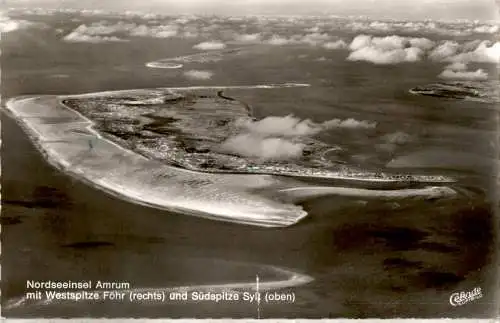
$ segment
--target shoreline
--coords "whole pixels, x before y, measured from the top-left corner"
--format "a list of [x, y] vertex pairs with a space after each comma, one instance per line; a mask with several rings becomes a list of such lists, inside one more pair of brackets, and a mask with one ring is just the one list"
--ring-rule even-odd
[[[355, 213], [346, 213], [332, 214], [332, 218], [327, 218], [318, 219], [322, 214], [315, 215], [316, 219], [314, 222], [308, 221], [307, 225], [293, 228], [289, 230], [279, 230], [273, 231], [230, 225], [226, 225], [209, 221], [199, 221], [194, 218], [183, 218], [175, 216], [173, 221], [156, 216], [151, 219], [149, 215], [158, 214], [154, 209], [146, 210], [143, 215], [137, 207], [132, 206], [133, 211], [129, 212], [130, 214], [122, 216], [119, 210], [128, 211], [127, 204], [124, 200], [119, 201], [113, 201], [113, 204], [106, 203], [102, 204], [103, 208], [99, 207], [88, 210], [90, 218], [100, 217], [101, 212], [94, 212], [98, 210], [106, 212], [105, 210], [111, 208], [113, 209], [112, 221], [99, 222], [91, 226], [85, 228], [85, 232], [92, 233], [97, 228], [99, 228], [108, 223], [112, 223], [118, 226], [122, 223], [126, 223], [133, 234], [148, 237], [152, 236], [159, 237], [164, 235], [169, 238], [157, 246], [151, 245], [138, 246], [130, 245], [133, 239], [126, 237], [126, 244], [120, 240], [106, 237], [111, 233], [106, 232], [93, 238], [115, 243], [116, 247], [97, 249], [82, 249], [74, 251], [66, 248], [62, 249], [48, 250], [57, 256], [61, 251], [70, 255], [76, 252], [80, 253], [84, 252], [89, 255], [95, 255], [91, 259], [99, 260], [99, 253], [110, 253], [124, 252], [128, 253], [139, 248], [148, 248], [145, 252], [151, 255], [146, 259], [155, 259], [159, 257], [171, 257], [175, 259], [180, 256], [188, 255], [194, 258], [201, 256], [214, 257], [221, 255], [227, 259], [232, 259], [247, 262], [251, 262], [255, 261], [259, 263], [276, 265], [285, 268], [290, 268], [294, 271], [312, 276], [316, 279], [309, 284], [303, 285], [296, 288], [298, 295], [309, 298], [309, 294], [319, 286], [326, 291], [334, 291], [338, 290], [338, 294], [328, 294], [328, 299], [339, 299], [344, 300], [343, 295], [349, 295], [349, 290], [344, 289], [336, 283], [337, 272], [334, 271], [331, 276], [324, 277], [320, 274], [327, 271], [331, 262], [318, 262], [318, 256], [310, 253], [320, 246], [325, 246], [325, 248], [320, 248], [319, 252], [326, 257], [330, 255], [335, 255], [338, 253], [333, 253], [331, 248], [326, 249], [332, 239], [320, 234], [326, 230], [327, 225], [332, 234], [345, 232], [344, 228], [345, 224], [354, 225], [354, 229], [363, 224], [370, 227], [375, 226], [372, 230], [387, 230], [387, 232], [392, 232], [391, 226], [395, 227], [414, 228], [394, 232], [407, 232], [412, 233], [412, 230], [416, 230], [421, 229], [421, 223], [427, 219], [435, 224], [452, 223], [447, 216], [444, 220], [439, 216], [430, 216], [421, 211], [420, 208], [415, 213], [409, 214], [402, 213], [392, 215], [392, 213], [382, 216], [382, 219], [387, 219], [387, 229], [379, 229], [386, 226], [377, 222], [381, 218], [372, 212], [362, 213], [355, 211]], [[70, 309], [76, 313], [84, 311], [98, 317], [104, 315], [109, 315], [115, 317], [119, 317], [123, 316], [123, 308], [111, 309], [102, 308], [93, 303], [85, 302], [71, 304], [66, 303], [51, 304], [45, 307], [41, 306], [35, 306], [31, 303], [7, 310], [5, 314], [11, 317], [41, 315], [45, 310], [45, 313], [54, 313], [49, 315], [61, 315]], [[368, 247], [368, 251], [373, 250], [371, 246], [364, 245], [355, 250], [345, 249], [349, 252], [359, 252], [359, 260], [352, 264], [352, 258], [346, 252], [334, 257], [339, 257], [340, 268], [341, 272], [352, 272], [352, 265], [357, 271], [366, 270], [359, 275], [367, 275], [364, 273], [370, 273], [374, 275], [378, 275], [385, 272], [381, 262], [385, 259], [393, 259], [395, 252], [387, 247], [384, 249], [377, 249], [377, 257], [375, 261], [371, 258], [366, 259], [367, 255], [364, 251]], [[142, 315], [154, 315], [159, 317], [172, 316], [178, 317], [188, 315], [203, 317], [210, 317], [210, 313], [206, 314], [204, 307], [197, 312], [197, 307], [189, 308], [179, 306], [175, 304], [169, 305], [165, 308], [160, 306], [146, 307], [139, 305], [135, 310]], [[305, 316], [315, 317], [316, 313], [322, 313], [320, 315], [328, 315], [328, 311], [331, 310], [331, 303], [320, 303], [321, 298], [310, 299], [312, 305], [310, 310], [305, 310], [300, 312]], [[25, 277], [33, 277], [37, 279], [58, 279], [65, 271], [65, 266], [61, 269], [54, 268], [54, 272], [47, 276], [36, 276], [38, 266], [34, 266], [27, 273], [19, 275], [20, 283], [25, 284]], [[184, 286], [190, 284], [190, 282], [181, 277], [180, 283], [167, 284], [161, 280], [141, 281], [141, 286], [133, 279], [131, 280], [137, 288], [145, 287], [160, 288], [159, 286]], [[88, 196], [82, 195], [81, 189], [72, 193], [80, 196], [80, 204], [90, 197], [89, 203], [100, 205], [101, 198], [108, 199], [100, 192], [82, 183], [74, 184], [86, 186], [86, 190], [94, 191], [94, 195]], [[33, 142], [22, 132], [19, 132], [20, 129], [14, 119], [8, 119], [5, 123], [14, 124], [10, 127], [15, 127], [17, 132], [13, 133], [18, 137], [23, 137], [22, 142], [28, 142], [31, 149], [36, 156], [36, 161], [40, 160], [47, 166], [46, 160], [39, 157], [37, 152], [34, 148]], [[12, 226], [5, 227], [12, 233], [14, 229], [21, 236], [16, 239], [23, 239], [23, 232], [31, 232], [30, 235], [37, 234], [38, 227], [25, 227], [21, 224], [19, 225], [24, 227]], [[403, 255], [409, 254], [420, 253], [409, 259], [415, 261], [420, 260], [427, 261], [430, 249], [425, 248], [422, 252], [411, 247], [409, 251]], [[467, 251], [467, 253], [461, 252], [459, 257], [454, 253], [449, 256], [455, 261], [451, 266], [460, 266], [458, 270], [462, 270], [460, 265], [464, 262], [456, 260], [464, 258], [475, 251]], [[10, 238], [9, 244], [12, 245], [12, 250], [17, 250], [15, 255], [10, 257], [29, 256], [22, 252], [22, 248], [26, 245], [15, 245], [15, 238]], [[234, 234], [242, 238], [238, 238], [236, 244], [231, 243], [227, 245], [224, 238], [216, 238], [218, 232], [223, 236], [227, 234]], [[72, 275], [67, 278], [72, 279], [78, 279], [81, 277], [87, 279], [99, 279], [107, 277], [93, 276], [84, 272], [77, 275]], [[230, 317], [230, 315], [239, 316], [236, 311], [248, 313], [238, 305], [237, 307], [232, 307], [222, 314]], [[24, 295], [14, 288], [10, 288], [12, 291], [5, 296], [11, 295], [8, 300], [16, 301]], [[118, 278], [123, 279], [120, 275], [122, 266], [119, 262], [114, 270], [110, 272], [110, 278], [114, 279]], [[443, 309], [448, 310], [447, 303], [442, 306], [434, 305], [429, 308], [430, 313], [443, 313]], [[408, 315], [404, 304], [413, 299], [404, 299], [402, 305], [396, 309], [396, 313], [403, 316]], [[338, 277], [339, 285], [343, 281], [350, 281], [357, 282], [356, 278], [357, 274], [353, 273], [351, 276], [345, 277], [344, 276]], [[270, 308], [266, 312], [266, 316], [278, 316], [280, 312], [280, 308]], [[181, 248], [172, 254], [169, 248], [175, 245], [184, 246], [187, 244], [194, 249], [185, 249]], [[485, 280], [471, 278], [454, 288], [460, 289], [460, 286], [475, 282], [480, 283]], [[149, 222], [153, 220], [155, 224], [147, 225], [139, 225], [135, 222], [130, 222], [132, 217], [143, 222]], [[222, 282], [218, 280], [214, 281], [207, 280], [192, 282], [195, 284], [207, 284]], [[290, 249], [301, 242], [301, 252], [291, 252]], [[268, 243], [271, 243], [277, 239], [280, 243], [278, 248], [268, 247]], [[36, 244], [37, 240], [27, 246], [33, 246], [35, 251], [38, 248], [47, 248], [43, 245]], [[290, 252], [285, 258], [285, 260], [275, 258], [275, 254], [286, 254], [286, 252]], [[355, 230], [349, 235], [354, 239], [360, 239]], [[10, 284], [16, 284], [15, 276], [10, 274]], [[424, 210], [428, 209], [432, 210], [432, 204], [423, 204]], [[129, 259], [134, 259], [136, 263], [147, 263], [147, 261], [142, 262], [137, 260], [132, 253]], [[432, 270], [432, 261], [429, 263], [425, 262], [427, 270]], [[372, 289], [370, 285], [367, 289], [371, 292], [378, 293], [380, 289]], [[15, 141], [11, 140], [10, 149], [16, 149]], [[16, 272], [17, 261], [11, 267], [11, 271]], [[293, 310], [293, 306], [283, 307], [283, 311]], [[122, 234], [118, 227], [112, 231], [115, 234]], [[422, 298], [414, 296], [424, 300], [433, 295], [424, 294]], [[392, 294], [391, 298], [397, 301], [399, 294]], [[416, 284], [412, 281], [408, 281], [409, 286], [414, 288]], [[484, 308], [481, 302], [478, 310], [474, 306], [474, 312]], [[312, 236], [318, 236], [318, 232], [321, 240], [311, 239]], [[201, 240], [198, 236], [201, 232], [205, 232], [204, 236]], [[153, 271], [164, 270], [160, 265], [157, 269], [150, 269]], [[193, 270], [203, 269], [203, 267], [193, 266]], [[435, 256], [449, 257], [445, 254], [440, 253]], [[257, 260], [253, 256], [257, 251], [259, 255]], [[214, 251], [217, 247], [224, 245], [224, 248]], [[228, 314], [233, 308], [236, 314]], [[44, 183], [44, 180], [38, 180], [39, 185]], [[81, 214], [75, 214], [75, 217], [82, 218]], [[100, 262], [94, 262], [93, 267], [97, 266]], [[38, 253], [34, 253], [31, 257], [37, 257]], [[196, 271], [195, 275], [200, 275], [200, 271]], [[30, 175], [37, 170], [30, 170]], [[309, 268], [312, 264], [318, 267]], [[408, 224], [405, 219], [412, 220]], [[66, 188], [65, 183], [60, 188]], [[174, 233], [177, 238], [171, 238]], [[307, 244], [302, 246], [302, 240]], [[318, 294], [318, 296], [324, 297], [324, 294]], [[220, 311], [227, 310], [220, 307]], [[442, 235], [437, 237], [442, 240]], [[168, 254], [163, 252], [168, 249]], [[435, 236], [431, 236], [432, 242]], [[6, 268], [5, 274], [9, 273]], [[80, 240], [69, 240], [71, 242]], [[216, 237], [210, 238], [213, 234]], [[358, 214], [359, 216], [355, 216], [352, 214]], [[367, 257], [371, 257], [370, 252]], [[18, 175], [23, 176], [22, 172]], [[204, 251], [203, 252], [203, 248], [208, 248]], [[61, 174], [66, 178], [65, 174]], [[119, 203], [117, 207], [115, 203]], [[335, 244], [333, 248], [337, 248]], [[245, 254], [240, 257], [243, 252]], [[374, 264], [378, 264], [376, 268]], [[335, 221], [333, 217], [337, 218]]]
[[[327, 180], [344, 181], [343, 185], [356, 184], [363, 184], [368, 185], [376, 183], [376, 184], [395, 185], [407, 183], [408, 185], [417, 184], [448, 184], [455, 183], [458, 181], [447, 176], [425, 175], [405, 175], [377, 173], [353, 173], [352, 176], [337, 174], [332, 171], [326, 174], [302, 174], [298, 172], [292, 172], [286, 173], [268, 170], [264, 171], [254, 172], [247, 170], [229, 170], [231, 171], [219, 170], [201, 169], [182, 167], [175, 165], [169, 165], [171, 166], [194, 172], [198, 172], [210, 174], [228, 174], [251, 175], [266, 175], [315, 180]], [[99, 92], [83, 94], [60, 96], [59, 103], [69, 110], [77, 113], [91, 123], [93, 122], [83, 115], [64, 104], [64, 100], [70, 98], [79, 98], [93, 96], [97, 97], [104, 95], [127, 93], [142, 92], [144, 89], [133, 89], [135, 90], [111, 91]], [[150, 89], [151, 92], [158, 89], [177, 90], [202, 89], [213, 89], [218, 90], [216, 96], [226, 100], [235, 101], [237, 100], [223, 95], [224, 89], [241, 88], [238, 86], [225, 86], [219, 87], [203, 86], [197, 87], [165, 88]], [[279, 85], [272, 84], [270, 85], [259, 85], [244, 87], [244, 89], [251, 89], [259, 87], [267, 89], [273, 87], [308, 86], [307, 84], [286, 83]], [[252, 108], [246, 102], [238, 101], [246, 107], [248, 113], [252, 115]], [[114, 143], [111, 139], [106, 138], [104, 139]], [[92, 131], [98, 135], [101, 136], [97, 131]]]
[[253, 89], [268, 89], [283, 88], [306, 87], [310, 87], [312, 84], [304, 83], [297, 83], [290, 82], [286, 83], [275, 83], [251, 85], [235, 85], [209, 86], [211, 85], [203, 86], [196, 86], [174, 87], [143, 88], [123, 90], [116, 90], [92, 92], [88, 92], [84, 93], [68, 95], [63, 95], [57, 96], [62, 99], [69, 98], [82, 98], [93, 97], [110, 96], [123, 94], [128, 93], [128, 94], [141, 93], [151, 93], [155, 91], [176, 90], [208, 90], [213, 89], [213, 90], [236, 89], [240, 90]]
[[[399, 195], [389, 191], [322, 186], [296, 182], [289, 176], [276, 176], [272, 174], [234, 174], [196, 171], [163, 164], [129, 150], [100, 135], [93, 127], [93, 122], [78, 112], [61, 103], [64, 99], [74, 96], [35, 96], [21, 99], [24, 104], [28, 100], [50, 99], [79, 118], [78, 124], [98, 139], [98, 145], [111, 145], [115, 151], [109, 158], [127, 158], [132, 168], [118, 168], [110, 164], [106, 156], [113, 152], [105, 150], [95, 158], [89, 158], [91, 163], [105, 167], [115, 167], [108, 170], [112, 173], [116, 170], [120, 173], [117, 178], [110, 178], [106, 172], [99, 175], [99, 169], [74, 167], [71, 161], [64, 160], [57, 148], [53, 151], [48, 145], [58, 142], [73, 150], [80, 139], [78, 135], [87, 142], [88, 135], [77, 134], [77, 139], [64, 139], [64, 135], [58, 140], [43, 141], [44, 135], [30, 125], [29, 119], [36, 124], [37, 116], [21, 117], [22, 113], [16, 113], [15, 105], [20, 99], [12, 98], [7, 101], [6, 110], [31, 138], [37, 148], [51, 165], [63, 172], [111, 195], [139, 205], [215, 220], [264, 227], [286, 227], [296, 224], [309, 214], [291, 201], [305, 197], [311, 198], [329, 195], [393, 198], [397, 196], [402, 198], [414, 196], [449, 197], [451, 188], [441, 187], [441, 196], [436, 196], [435, 188], [410, 189], [401, 191]], [[163, 185], [158, 186], [158, 179], [155, 174], [145, 173], [149, 169], [166, 173], [174, 181], [168, 180]], [[209, 182], [201, 187], [185, 187], [191, 181], [199, 181], [199, 177], [203, 177]], [[77, 155], [89, 153], [87, 145], [76, 146]], [[75, 152], [69, 151], [67, 156], [70, 160], [75, 158]], [[146, 186], [137, 191], [136, 183], [141, 183]], [[285, 199], [276, 198], [275, 194], [284, 195]], [[49, 103], [38, 103], [50, 109]], [[145, 195], [144, 188], [151, 191]], [[301, 191], [297, 196], [296, 191]]]
[[[115, 197], [137, 204], [162, 210], [195, 216], [212, 220], [271, 228], [276, 227], [286, 227], [295, 224], [308, 215], [305, 211], [299, 212], [292, 223], [280, 224], [270, 218], [270, 222], [266, 221], [262, 222], [257, 219], [250, 219], [232, 218], [225, 216], [218, 215], [197, 211], [191, 208], [176, 207], [171, 205], [167, 206], [163, 206], [158, 204], [148, 202], [132, 195], [117, 191], [116, 189], [109, 188], [86, 177], [80, 172], [71, 169], [69, 163], [65, 163], [51, 156], [47, 149], [43, 146], [39, 136], [33, 135], [34, 130], [23, 120], [18, 117], [8, 108], [3, 111], [18, 124], [30, 138], [37, 149], [42, 155], [53, 167], [66, 174], [76, 179], [81, 180], [92, 187], [98, 189]], [[123, 151], [130, 153], [128, 150], [102, 137], [98, 138], [109, 143]], [[177, 172], [192, 174], [198, 174], [198, 172], [180, 168], [176, 168]], [[149, 162], [150, 160], [143, 156], [132, 152], [136, 157]], [[91, 121], [82, 116], [88, 122], [86, 127], [92, 127]], [[6, 103], [6, 108], [8, 104], [12, 104], [14, 99], [9, 99]], [[266, 178], [270, 175], [260, 175]], [[163, 165], [171, 169], [172, 166]], [[96, 130], [90, 129], [93, 134]], [[74, 113], [80, 114], [74, 110]]]

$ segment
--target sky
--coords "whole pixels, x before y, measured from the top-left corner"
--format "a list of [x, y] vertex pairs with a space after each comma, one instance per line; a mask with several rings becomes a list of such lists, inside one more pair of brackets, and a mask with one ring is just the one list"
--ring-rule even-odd
[[96, 9], [117, 11], [134, 10], [148, 12], [170, 13], [174, 14], [183, 13], [235, 15], [254, 14], [312, 15], [328, 14], [343, 16], [367, 16], [371, 18], [382, 18], [420, 20], [426, 19], [441, 20], [466, 19], [473, 20], [498, 20], [499, 11], [495, 0], [3, 0], [8, 7], [36, 7], [57, 8]]

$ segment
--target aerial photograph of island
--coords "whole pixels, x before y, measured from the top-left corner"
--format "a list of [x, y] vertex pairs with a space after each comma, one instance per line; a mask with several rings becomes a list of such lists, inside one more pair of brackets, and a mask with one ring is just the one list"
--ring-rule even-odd
[[0, 4], [1, 130], [1, 313], [3, 318], [231, 318], [236, 319], [499, 318], [499, 196], [500, 8], [493, 0], [441, 0], [416, 2], [381, 0], [143, 0], [5, 0]]

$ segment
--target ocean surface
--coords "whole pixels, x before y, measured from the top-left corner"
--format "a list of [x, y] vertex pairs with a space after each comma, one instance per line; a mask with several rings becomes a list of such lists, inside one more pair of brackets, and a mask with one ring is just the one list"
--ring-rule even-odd
[[[328, 129], [317, 134], [318, 140], [341, 149], [331, 158], [363, 170], [451, 176], [457, 181], [449, 186], [459, 193], [451, 199], [401, 199], [396, 201], [335, 196], [319, 197], [302, 203], [309, 216], [290, 228], [268, 228], [220, 222], [145, 207], [111, 196], [50, 166], [10, 113], [2, 112], [2, 316], [7, 317], [179, 317], [290, 318], [491, 317], [497, 307], [495, 286], [497, 282], [495, 217], [497, 192], [497, 109], [496, 103], [410, 94], [409, 89], [443, 81], [438, 77], [447, 63], [426, 59], [388, 64], [348, 60], [349, 49], [334, 50], [301, 42], [284, 45], [225, 43], [226, 49], [243, 48], [241, 54], [221, 53], [216, 60], [184, 62], [174, 68], [150, 68], [147, 63], [201, 52], [192, 47], [205, 40], [224, 39], [224, 30], [194, 37], [131, 37], [128, 41], [68, 42], [62, 38], [80, 25], [106, 20], [116, 24], [117, 18], [60, 13], [48, 15], [13, 15], [13, 19], [37, 22], [1, 36], [1, 100], [27, 95], [66, 95], [105, 91], [166, 87], [258, 85], [276, 83], [306, 83], [308, 87], [260, 89], [225, 89], [224, 94], [251, 105], [255, 119], [292, 116], [319, 124], [333, 119], [358, 121], [354, 125]], [[280, 276], [308, 277], [308, 282], [279, 291], [295, 294], [295, 301], [270, 303], [222, 302], [55, 302], [43, 305], [23, 301], [27, 280], [129, 282], [132, 288], [166, 289], [175, 287], [254, 282], [257, 274], [264, 281], [281, 280]], [[487, 34], [449, 35], [406, 31], [404, 36], [425, 37], [436, 42], [451, 39], [460, 42], [489, 39]], [[459, 307], [452, 306], [448, 300], [453, 292], [470, 291], [480, 286], [483, 297]], [[487, 82], [498, 81], [494, 63], [471, 61], [470, 67], [488, 72]], [[330, 28], [324, 32], [350, 43], [361, 31]], [[275, 32], [297, 33], [311, 27], [302, 21], [286, 28], [275, 22]], [[381, 37], [398, 33], [374, 31], [374, 36]], [[130, 23], [140, 22], [138, 17], [127, 18]], [[260, 32], [254, 25], [248, 32]], [[368, 123], [376, 127], [358, 126]]]

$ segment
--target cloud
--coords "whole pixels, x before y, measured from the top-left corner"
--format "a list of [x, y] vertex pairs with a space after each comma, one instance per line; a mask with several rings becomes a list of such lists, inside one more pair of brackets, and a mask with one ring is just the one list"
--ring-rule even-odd
[[105, 22], [101, 22], [97, 23], [94, 23], [88, 26], [84, 24], [79, 26], [75, 29], [69, 34], [62, 39], [67, 42], [86, 42], [90, 43], [113, 42], [119, 42], [124, 40], [115, 36], [108, 36], [114, 33], [121, 31], [126, 30], [132, 26], [131, 24], [117, 23], [119, 24], [108, 24]]
[[77, 35], [77, 34], [81, 35], [94, 36], [108, 36], [113, 34], [122, 33], [128, 33], [136, 27], [136, 23], [128, 23], [121, 21], [115, 23], [111, 23], [104, 21], [99, 21], [101, 22], [96, 22], [89, 25], [84, 24], [80, 25], [72, 31], [72, 34]]
[[377, 21], [374, 21], [369, 23], [368, 28], [369, 29], [381, 31], [389, 31], [393, 30], [395, 26], [391, 25], [390, 23]]
[[7, 18], [8, 19], [4, 19], [0, 20], [0, 32], [2, 33], [6, 33], [11, 32], [16, 30], [21, 29], [24, 23], [22, 23], [19, 21], [12, 20]]
[[500, 42], [493, 42], [486, 40], [482, 41], [478, 40], [467, 42], [461, 45], [459, 43], [452, 41], [445, 41], [433, 50], [429, 55], [430, 58], [437, 61], [467, 63], [471, 62], [484, 63], [492, 63], [496, 64], [499, 63], [500, 57]]
[[364, 61], [371, 62], [375, 64], [394, 64], [404, 62], [414, 62], [420, 60], [422, 52], [419, 48], [413, 48], [399, 49], [387, 51], [381, 50], [375, 47], [366, 47], [353, 52], [347, 57], [347, 60], [352, 61]]
[[121, 42], [128, 41], [114, 36], [95, 36], [77, 33], [78, 32], [72, 32], [64, 37], [63, 40], [67, 42], [75, 43], [80, 42], [93, 43], [114, 42]]
[[12, 19], [7, 15], [3, 12], [0, 12], [0, 33], [7, 33], [12, 32], [18, 30], [26, 29], [32, 27], [44, 28], [48, 28], [48, 25], [47, 25], [43, 23], [37, 23], [25, 20]]
[[[82, 39], [82, 41], [87, 41], [91, 40], [96, 42], [103, 41], [119, 41], [121, 37], [127, 36], [136, 37], [143, 37], [164, 38], [177, 37], [182, 36], [179, 26], [175, 24], [151, 25], [131, 23], [120, 21], [116, 22], [100, 21], [88, 25], [84, 24], [80, 25], [71, 32], [69, 39]], [[109, 38], [101, 37], [94, 37], [97, 36], [109, 36]]]
[[281, 138], [268, 138], [253, 134], [241, 134], [230, 138], [221, 144], [220, 148], [221, 152], [229, 153], [251, 158], [257, 158], [263, 160], [285, 160], [302, 156], [302, 153], [305, 146], [303, 143], [297, 143], [287, 139]]
[[340, 49], [344, 49], [348, 46], [345, 41], [341, 40], [336, 40], [338, 41], [331, 42], [327, 42], [322, 45], [323, 47], [323, 48], [331, 50]]
[[238, 42], [249, 43], [260, 43], [262, 40], [262, 35], [259, 33], [255, 33], [251, 34], [239, 34], [234, 36], [234, 40]]
[[229, 138], [221, 144], [220, 149], [223, 152], [230, 153], [242, 156], [262, 159], [267, 160], [271, 159], [280, 160], [301, 157], [305, 146], [303, 139], [318, 134], [319, 132], [331, 129], [373, 129], [377, 123], [365, 121], [359, 121], [351, 118], [346, 120], [334, 119], [320, 123], [316, 123], [308, 119], [300, 119], [291, 115], [282, 117], [270, 116], [258, 121], [243, 119], [236, 121], [236, 127], [241, 131], [236, 135]]
[[374, 129], [378, 123], [362, 120], [361, 121], [351, 118], [343, 120], [339, 119], [334, 119], [327, 121], [322, 124], [325, 128], [329, 129], [333, 128], [356, 129]]
[[223, 49], [227, 46], [223, 43], [218, 41], [206, 41], [208, 42], [203, 42], [193, 46], [194, 49], [203, 50], [218, 50]]
[[370, 40], [371, 44], [370, 45], [379, 49], [385, 51], [395, 50], [404, 48], [408, 40], [404, 37], [393, 35], [392, 36], [380, 37], [371, 37]]
[[296, 41], [277, 35], [272, 35], [269, 39], [264, 42], [271, 45], [279, 46], [296, 43]]
[[177, 26], [171, 25], [162, 25], [156, 26], [138, 25], [140, 26], [135, 26], [129, 30], [130, 36], [139, 37], [167, 38], [175, 37], [179, 35], [179, 31]]
[[445, 41], [435, 48], [430, 52], [429, 57], [430, 58], [437, 61], [445, 59], [453, 55], [455, 55], [460, 48], [460, 46], [457, 42], [453, 41], [447, 41], [449, 40]]
[[314, 135], [322, 130], [322, 126], [313, 122], [309, 119], [301, 120], [298, 118], [291, 115], [280, 117], [273, 116], [267, 117], [259, 121], [251, 121], [247, 120], [243, 123], [240, 122], [239, 127], [251, 132], [267, 136], [303, 136]]
[[316, 46], [326, 41], [332, 39], [330, 38], [332, 37], [325, 33], [310, 33], [312, 34], [307, 34], [303, 36], [298, 40], [299, 42], [308, 44], [314, 46]]
[[179, 35], [183, 37], [184, 38], [195, 38], [199, 37], [199, 34], [195, 31], [189, 30], [185, 30], [184, 32]]
[[347, 24], [345, 28], [355, 31], [391, 31], [394, 29], [389, 24], [381, 22], [372, 22], [370, 23], [366, 22], [362, 22], [354, 21], [352, 22]]
[[482, 69], [478, 69], [475, 71], [467, 71], [467, 64], [462, 62], [454, 62], [454, 63], [447, 65], [442, 73], [437, 76], [442, 79], [463, 80], [468, 80], [483, 81], [488, 79], [488, 73]]
[[419, 48], [423, 50], [429, 50], [433, 48], [436, 45], [435, 42], [426, 38], [412, 38], [408, 40], [411, 46]]
[[495, 23], [490, 23], [478, 24], [477, 22], [467, 21], [456, 22], [432, 21], [372, 21], [364, 19], [360, 20], [355, 20], [343, 25], [343, 29], [360, 32], [377, 33], [409, 33], [414, 34], [418, 33], [422, 34], [450, 36], [468, 36], [474, 34], [494, 34], [498, 32], [499, 26]]
[[500, 42], [495, 42], [494, 44], [490, 41], [482, 41], [478, 46], [473, 52], [473, 56], [471, 62], [482, 62], [499, 63], [500, 57]]
[[[278, 34], [273, 34], [262, 43], [264, 43], [277, 46], [290, 45], [304, 44], [312, 46], [323, 46], [324, 44], [329, 42], [333, 37], [326, 33], [316, 33], [300, 34], [295, 34], [288, 37], [283, 36]], [[330, 42], [329, 45], [331, 50], [336, 46], [341, 47], [341, 40], [336, 42]]]
[[69, 42], [85, 42], [92, 43], [113, 42], [117, 42], [126, 41], [126, 40], [110, 35], [120, 32], [126, 32], [131, 28], [135, 26], [135, 24], [129, 24], [121, 22], [114, 24], [110, 24], [104, 21], [102, 21], [88, 25], [84, 24], [80, 25], [70, 33], [63, 38], [64, 41]]
[[376, 123], [362, 120], [362, 121], [350, 118], [345, 120], [339, 119], [332, 119], [319, 124], [307, 119], [302, 120], [292, 115], [289, 115], [284, 117], [270, 116], [258, 121], [254, 121], [246, 120], [238, 122], [237, 126], [246, 131], [265, 136], [299, 137], [306, 136], [311, 136], [328, 129], [342, 128], [347, 129], [371, 129], [376, 127]]
[[382, 142], [375, 145], [375, 148], [378, 150], [393, 153], [398, 147], [414, 141], [415, 137], [407, 133], [400, 131], [392, 133], [389, 133], [380, 137]]
[[466, 63], [470, 62], [487, 63], [491, 63], [498, 64], [500, 60], [500, 41], [493, 44], [489, 41], [482, 41], [474, 50], [466, 52], [459, 53], [453, 56], [446, 58], [446, 60], [454, 62], [461, 62]]
[[415, 62], [421, 60], [425, 53], [425, 48], [430, 48], [433, 42], [425, 38], [413, 38], [403, 37], [395, 35], [383, 37], [375, 37], [363, 34], [355, 37], [349, 45], [351, 52], [347, 58], [350, 61], [364, 61], [371, 62], [375, 64], [395, 64], [405, 62]]
[[100, 22], [91, 24], [90, 27], [84, 24], [77, 27], [74, 31], [77, 32], [86, 34], [91, 35], [109, 35], [120, 32], [126, 32], [137, 26], [132, 23], [127, 23], [120, 21], [113, 24], [103, 21]]
[[472, 31], [474, 33], [493, 34], [494, 34], [498, 33], [500, 28], [499, 27], [498, 25], [481, 25], [473, 28]]
[[208, 80], [212, 78], [213, 74], [214, 73], [210, 71], [198, 70], [192, 70], [184, 72], [185, 77], [190, 78], [188, 79], [203, 80]]
[[313, 26], [315, 27], [306, 28], [305, 31], [307, 32], [316, 33], [320, 31], [321, 30], [319, 26]]
[[456, 62], [446, 66], [445, 69], [445, 70], [458, 71], [463, 71], [467, 70], [467, 64], [460, 62]]
[[356, 51], [363, 48], [367, 47], [371, 45], [371, 42], [372, 36], [361, 34], [363, 35], [359, 35], [354, 38], [349, 45], [349, 49], [353, 51]]
[[[264, 28], [271, 27], [277, 34], [281, 31], [288, 31], [295, 27], [307, 33], [317, 33], [335, 30], [372, 33], [382, 33], [386, 34], [393, 33], [420, 34], [456, 36], [464, 36], [476, 34], [496, 34], [499, 30], [498, 22], [494, 21], [487, 22], [471, 21], [464, 20], [451, 22], [437, 21], [372, 20], [364, 18], [351, 18], [347, 21], [345, 18], [328, 15], [324, 17], [310, 17], [254, 16], [221, 18], [223, 17], [209, 17], [201, 15], [185, 15], [173, 17], [175, 13], [157, 12], [152, 13], [151, 9], [141, 12], [137, 10], [115, 10], [114, 12], [102, 10], [76, 10], [60, 9], [54, 10], [25, 8], [23, 12], [30, 14], [48, 14], [67, 13], [76, 14], [81, 17], [122, 18], [147, 21], [149, 22], [170, 20], [172, 24], [182, 27], [189, 24], [197, 24], [201, 31], [212, 32], [219, 28], [226, 28], [229, 24], [234, 33], [239, 27], [241, 32], [248, 32], [247, 26]], [[56, 2], [61, 0], [51, 0]], [[157, 0], [153, 2], [163, 2]], [[224, 5], [219, 7], [228, 7]]]
[[460, 49], [461, 52], [468, 52], [473, 51], [481, 44], [483, 40], [477, 39], [476, 40], [468, 41], [464, 43], [461, 44], [459, 49]]
[[483, 70], [484, 69], [479, 69], [475, 71], [455, 71], [450, 69], [446, 69], [437, 77], [439, 77], [443, 79], [464, 80], [468, 80], [483, 81], [488, 79], [488, 73]]

